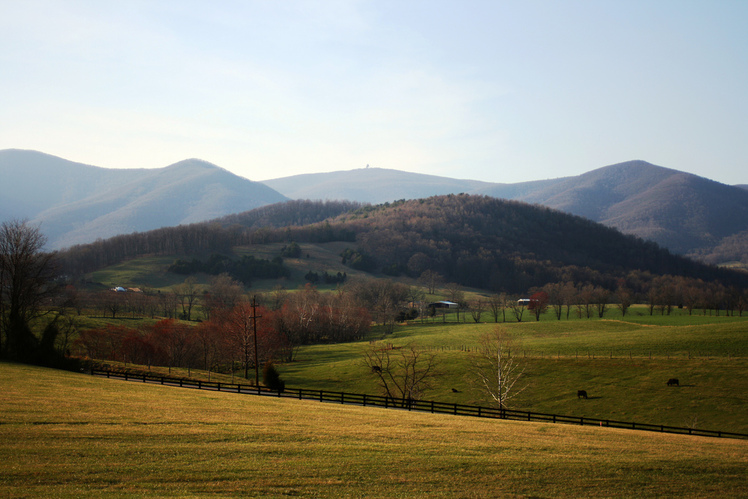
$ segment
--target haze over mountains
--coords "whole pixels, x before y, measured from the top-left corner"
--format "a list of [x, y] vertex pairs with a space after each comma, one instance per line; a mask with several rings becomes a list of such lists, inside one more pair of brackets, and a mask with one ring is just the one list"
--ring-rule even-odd
[[448, 178], [375, 168], [295, 176], [263, 182], [291, 198], [344, 199], [375, 203], [453, 193], [479, 194], [542, 205], [587, 218], [618, 229], [623, 232], [656, 242], [676, 253], [687, 255], [715, 264], [732, 261], [748, 262], [748, 190], [737, 186], [730, 186], [684, 172], [661, 167], [642, 161], [630, 161], [597, 169], [578, 176], [510, 184], [500, 184]]
[[402, 199], [417, 199], [438, 195], [464, 193], [484, 195], [539, 204], [590, 219], [657, 243], [673, 251], [711, 263], [738, 261], [748, 264], [748, 190], [743, 186], [729, 186], [690, 174], [640, 161], [632, 161], [600, 168], [578, 176], [510, 184], [501, 184], [428, 175], [378, 168], [368, 168], [293, 176], [254, 183], [205, 161], [190, 159], [161, 169], [116, 170], [84, 165], [34, 151], [0, 150], [0, 220], [27, 218], [33, 223], [40, 223], [52, 250], [120, 234], [209, 220], [292, 199], [346, 200], [375, 204]]
[[48, 237], [48, 248], [56, 249], [122, 234], [203, 221], [289, 199], [264, 185], [242, 178], [205, 161], [190, 159], [159, 169], [109, 169], [81, 164], [33, 151], [3, 150], [0, 155], [0, 219], [27, 218], [33, 224], [41, 224], [42, 232]]

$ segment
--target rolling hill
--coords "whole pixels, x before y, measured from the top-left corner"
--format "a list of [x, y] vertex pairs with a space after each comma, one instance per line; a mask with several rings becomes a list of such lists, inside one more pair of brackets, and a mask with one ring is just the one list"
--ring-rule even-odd
[[34, 224], [41, 224], [42, 231], [47, 237], [50, 250], [124, 234], [204, 221], [274, 203], [288, 199], [266, 186], [237, 176], [213, 164], [197, 159], [186, 160], [160, 169], [107, 169], [81, 164], [33, 151], [3, 150], [0, 155], [0, 219], [27, 218]]
[[[537, 205], [477, 195], [447, 195], [422, 199], [356, 207], [347, 202], [293, 201], [259, 208], [242, 216], [230, 216], [210, 222], [161, 229], [117, 237], [70, 249], [61, 254], [67, 275], [82, 275], [141, 256], [153, 255], [170, 257], [250, 254], [262, 245], [338, 243], [337, 260], [353, 269], [377, 275], [418, 277], [428, 270], [442, 275], [446, 281], [486, 290], [522, 293], [533, 287], [555, 282], [587, 282], [614, 290], [622, 278], [632, 278], [631, 288], [641, 292], [654, 275], [682, 276], [707, 282], [719, 280], [725, 285], [746, 286], [747, 275], [702, 264], [671, 253], [657, 245], [581, 217]], [[296, 222], [316, 213], [330, 217], [320, 222], [302, 225]]]
[[690, 174], [640, 161], [630, 161], [597, 169], [578, 176], [513, 184], [495, 184], [370, 168], [325, 174], [303, 175], [272, 180], [264, 182], [290, 198], [337, 199], [377, 203], [420, 198], [433, 195], [465, 193], [479, 194], [542, 205], [587, 218], [618, 229], [623, 232], [656, 242], [674, 252], [715, 264], [730, 261], [748, 262], [748, 246], [734, 242], [748, 239], [748, 190], [723, 184]]
[[[631, 161], [604, 167], [577, 176], [512, 184], [500, 184], [427, 175], [377, 168], [309, 174], [269, 180], [262, 183], [249, 181], [207, 162], [192, 158], [161, 169], [108, 169], [76, 163], [38, 152], [8, 149], [0, 153], [0, 220], [24, 218], [41, 225], [51, 250], [128, 233], [233, 216], [235, 221], [243, 219], [250, 210], [291, 199], [347, 200], [353, 203], [380, 203], [458, 193], [478, 194], [542, 205], [586, 218], [654, 242], [674, 252], [712, 264], [748, 265], [748, 190], [743, 186], [730, 186], [676, 170], [661, 167], [642, 161]], [[320, 220], [324, 212], [299, 214], [290, 224], [300, 225]], [[254, 212], [255, 225], [269, 221], [265, 215]]]

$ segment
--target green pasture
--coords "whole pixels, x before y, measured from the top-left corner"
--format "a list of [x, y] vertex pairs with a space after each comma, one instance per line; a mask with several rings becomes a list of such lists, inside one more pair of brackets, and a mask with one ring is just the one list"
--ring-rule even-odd
[[[176, 257], [168, 256], [154, 256], [150, 257], [141, 257], [110, 266], [90, 274], [86, 277], [87, 281], [101, 284], [108, 288], [119, 286], [145, 288], [165, 290], [184, 281], [185, 277], [167, 272], [168, 267], [174, 263]], [[197, 275], [198, 279], [202, 284], [207, 284], [207, 275]]]
[[[108, 288], [116, 286], [147, 288], [158, 290], [167, 290], [183, 282], [187, 276], [170, 273], [167, 270], [177, 258], [190, 259], [194, 256], [179, 255], [177, 256], [152, 256], [135, 258], [88, 274], [86, 280], [92, 289], [98, 284]], [[290, 269], [290, 277], [281, 279], [255, 280], [247, 290], [258, 293], [269, 292], [279, 285], [289, 290], [294, 290], [306, 283], [304, 277], [310, 270], [321, 274], [326, 271], [333, 274], [338, 272], [345, 273], [352, 278], [369, 275], [363, 272], [342, 265], [340, 254], [346, 247], [355, 246], [355, 243], [333, 242], [334, 243], [300, 244], [303, 254], [298, 258], [284, 258], [284, 265]], [[270, 260], [280, 255], [284, 243], [273, 243], [234, 248], [235, 255], [239, 257], [247, 255]], [[199, 286], [208, 286], [211, 276], [204, 274], [195, 274]], [[319, 284], [319, 289], [333, 289], [334, 285]], [[201, 255], [200, 258], [206, 258], [210, 255]]]
[[591, 427], [501, 421], [408, 412], [192, 390], [121, 381], [0, 362], [0, 376], [5, 386], [0, 395], [0, 497], [381, 497], [748, 497], [748, 441], [685, 436]]
[[[748, 333], [748, 320], [691, 326], [660, 326], [601, 320], [592, 321], [507, 323], [501, 326], [513, 335], [516, 347], [514, 353], [525, 369], [524, 391], [509, 403], [512, 408], [528, 411], [748, 433]], [[426, 393], [425, 398], [438, 401], [486, 406], [493, 402], [479, 389], [470, 361], [479, 343], [479, 337], [497, 326], [493, 324], [413, 324], [398, 327], [393, 334], [384, 336], [375, 329], [367, 340], [347, 344], [306, 346], [300, 349], [295, 362], [278, 366], [287, 386], [359, 393], [377, 393], [376, 380], [363, 361], [363, 353], [376, 341], [397, 347], [414, 343], [437, 354], [441, 373], [433, 390]], [[681, 387], [667, 387], [666, 383], [669, 378], [679, 378]], [[582, 388], [591, 396], [587, 401], [578, 399], [576, 394]]]

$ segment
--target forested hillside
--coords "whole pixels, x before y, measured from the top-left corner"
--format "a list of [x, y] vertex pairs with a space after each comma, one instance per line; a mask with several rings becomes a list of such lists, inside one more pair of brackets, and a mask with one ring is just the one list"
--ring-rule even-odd
[[571, 281], [590, 282], [610, 288], [615, 287], [615, 281], [632, 271], [685, 276], [709, 280], [720, 279], [739, 283], [748, 277], [697, 263], [686, 258], [674, 255], [653, 243], [644, 241], [582, 218], [546, 208], [484, 196], [450, 195], [363, 208], [340, 217], [330, 224], [341, 230], [355, 233], [360, 251], [371, 256], [381, 271], [392, 274], [409, 273], [414, 276], [427, 269], [441, 273], [446, 279], [482, 289], [520, 291], [549, 282]]
[[226, 226], [237, 225], [248, 228], [275, 228], [307, 225], [319, 222], [362, 207], [362, 203], [350, 201], [322, 201], [295, 200], [284, 202], [280, 202], [240, 213], [228, 215], [214, 221]]
[[[198, 224], [118, 237], [70, 249], [62, 254], [68, 274], [75, 275], [141, 255], [205, 255], [216, 252], [230, 255], [232, 247], [275, 242], [317, 242], [346, 241], [351, 247], [340, 256], [350, 266], [376, 274], [417, 277], [428, 270], [439, 274], [451, 282], [493, 291], [521, 292], [551, 282], [587, 282], [614, 290], [619, 280], [638, 272], [646, 280], [655, 275], [675, 275], [745, 287], [748, 275], [708, 266], [672, 254], [653, 243], [644, 241], [582, 218], [546, 208], [483, 196], [449, 195], [416, 200], [360, 207], [321, 222], [302, 226], [292, 224], [308, 216], [321, 216], [350, 208], [346, 203], [296, 202], [242, 215], [247, 227], [234, 222]], [[255, 225], [257, 220], [274, 219], [276, 228]], [[283, 228], [283, 219], [290, 224]]]
[[462, 193], [484, 195], [542, 205], [586, 218], [657, 243], [673, 252], [715, 264], [738, 261], [748, 264], [748, 247], [733, 243], [735, 236], [748, 231], [748, 192], [743, 188], [722, 184], [699, 176], [637, 160], [606, 166], [575, 176], [510, 184], [479, 182], [375, 168], [295, 176], [263, 182], [291, 198], [340, 199], [379, 203], [441, 195]]

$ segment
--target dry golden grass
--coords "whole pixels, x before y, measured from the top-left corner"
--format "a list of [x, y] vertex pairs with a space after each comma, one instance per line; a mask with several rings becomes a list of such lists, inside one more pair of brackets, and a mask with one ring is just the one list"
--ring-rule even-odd
[[294, 496], [317, 497], [748, 497], [748, 441], [668, 435], [597, 428], [482, 420], [465, 418], [183, 389], [112, 380], [17, 365], [0, 363], [0, 377], [5, 385], [0, 400], [0, 497], [131, 497], [136, 496], [185, 497]]

